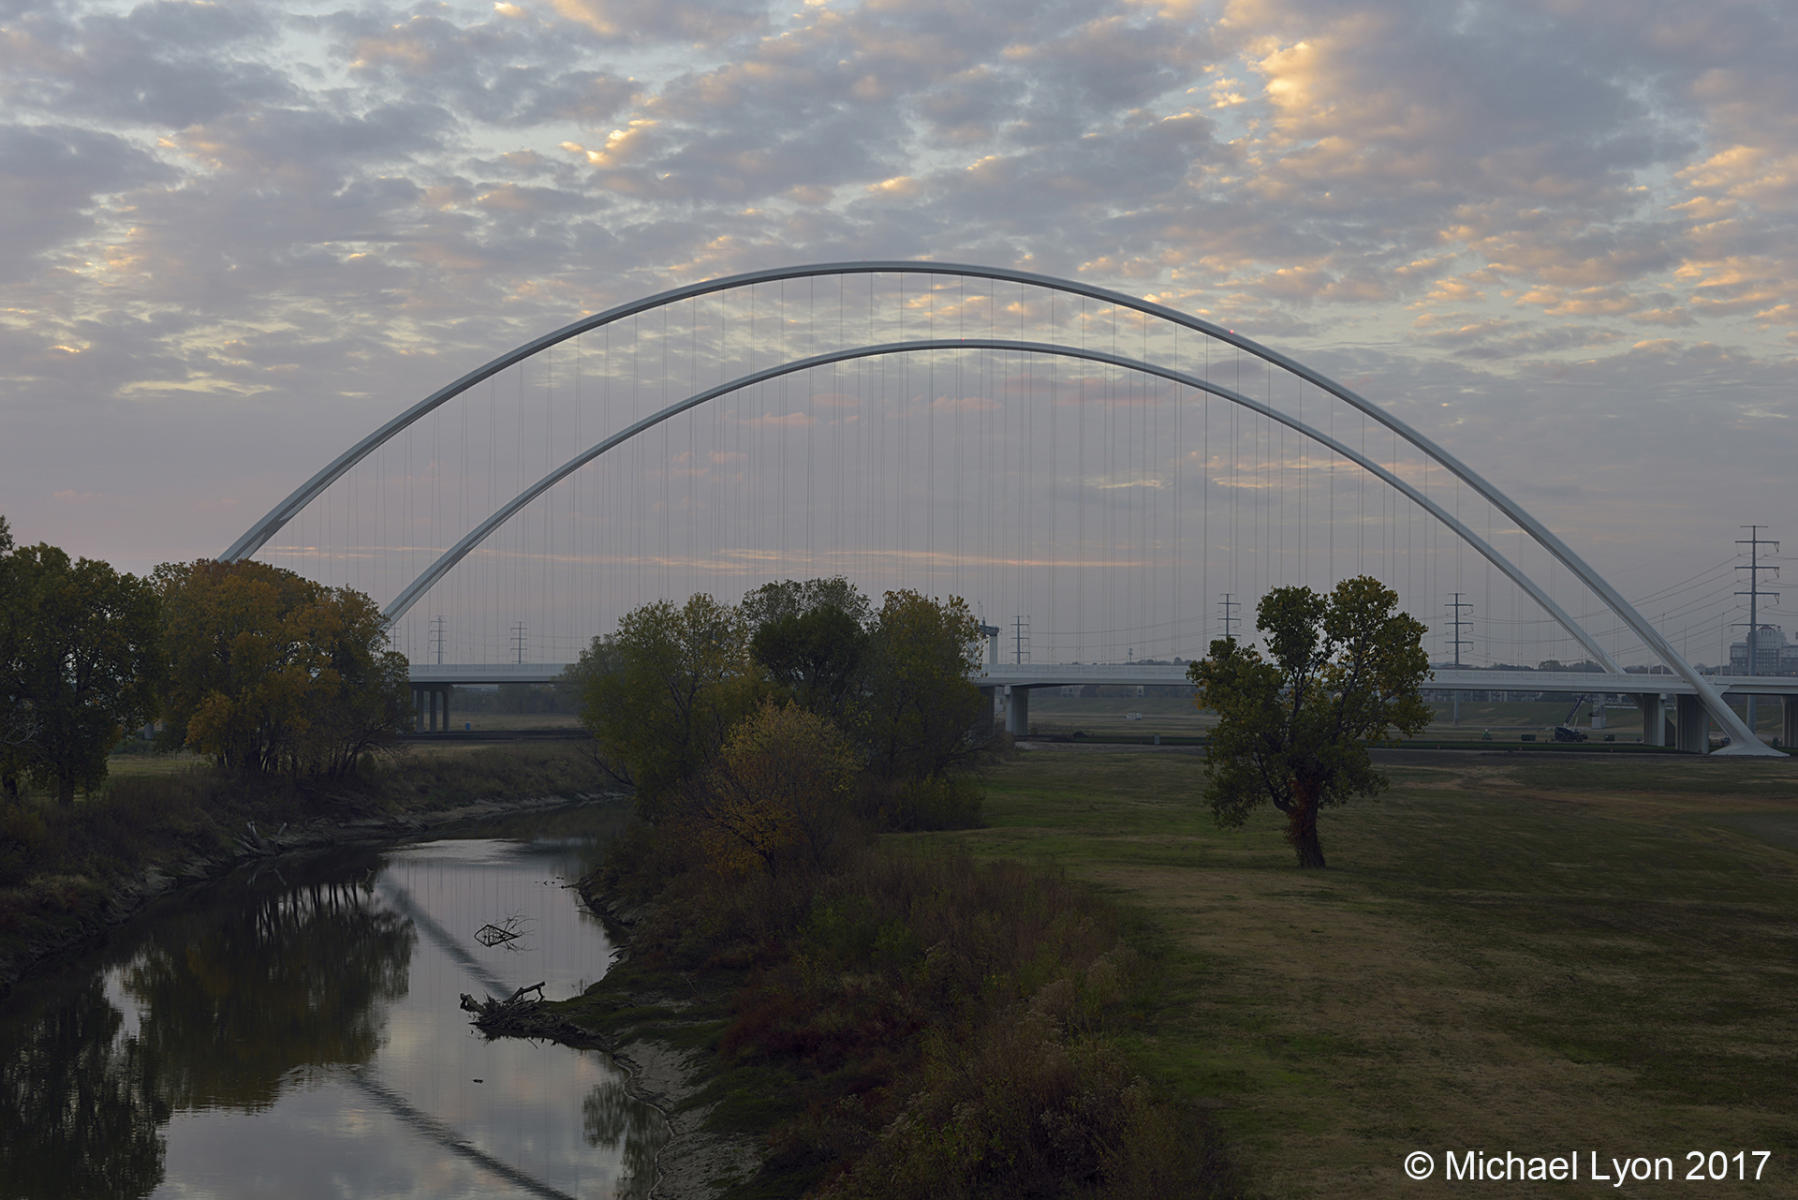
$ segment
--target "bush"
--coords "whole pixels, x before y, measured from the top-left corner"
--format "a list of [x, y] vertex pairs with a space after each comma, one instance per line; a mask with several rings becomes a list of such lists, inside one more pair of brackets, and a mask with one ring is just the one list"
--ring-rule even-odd
[[936, 831], [980, 827], [983, 796], [977, 781], [965, 776], [940, 777], [886, 781], [878, 786], [883, 797], [881, 826], [896, 831]]
[[50, 835], [45, 819], [35, 807], [22, 804], [10, 804], [0, 808], [0, 887], [14, 886], [28, 877], [36, 864]]
[[686, 787], [683, 816], [697, 829], [704, 843], [709, 866], [724, 875], [815, 873], [840, 862], [851, 846], [866, 840], [850, 804], [856, 767], [847, 739], [827, 719], [797, 705], [768, 702], [730, 732], [713, 767]]
[[[838, 1200], [918, 1194], [945, 1198], [1186, 1195], [1201, 1194], [1202, 1173], [1191, 1170], [1193, 1155], [1179, 1153], [1176, 1141], [1197, 1142], [1188, 1129], [1181, 1140], [1169, 1136], [1177, 1123], [1107, 1046], [1089, 1041], [1062, 1042], [1048, 1020], [1032, 1013], [1019, 1020], [986, 1024], [971, 1046], [933, 1043], [924, 1071], [924, 1086], [858, 1162], [819, 1194]], [[1143, 1150], [1174, 1154], [1170, 1165], [1137, 1162]]]

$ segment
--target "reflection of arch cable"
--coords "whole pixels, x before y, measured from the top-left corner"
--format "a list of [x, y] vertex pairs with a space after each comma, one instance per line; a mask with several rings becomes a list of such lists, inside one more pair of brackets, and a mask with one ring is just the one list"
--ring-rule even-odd
[[495, 998], [503, 999], [511, 994], [513, 989], [502, 982], [470, 953], [451, 933], [413, 901], [405, 887], [384, 878], [377, 886], [389, 902], [448, 955], [485, 986]]
[[516, 1168], [493, 1157], [475, 1146], [453, 1128], [415, 1107], [404, 1097], [378, 1080], [365, 1066], [350, 1066], [345, 1072], [351, 1083], [403, 1123], [429, 1140], [493, 1173], [507, 1182], [534, 1195], [552, 1200], [576, 1200], [573, 1196], [534, 1179]]

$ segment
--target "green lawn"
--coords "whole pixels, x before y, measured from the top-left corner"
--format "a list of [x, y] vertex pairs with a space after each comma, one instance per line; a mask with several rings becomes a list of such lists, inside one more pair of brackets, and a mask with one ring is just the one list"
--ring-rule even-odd
[[[1300, 874], [1270, 812], [1240, 832], [1218, 830], [1199, 800], [1203, 763], [1191, 753], [1060, 747], [1027, 751], [989, 773], [986, 829], [950, 835], [980, 854], [1048, 861], [1096, 884], [1142, 914], [1149, 942], [1160, 947], [1161, 999], [1131, 1044], [1142, 1069], [1211, 1107], [1257, 1191], [1270, 1196], [1381, 1196], [1475, 1188], [1481, 1196], [1541, 1194], [1541, 1184], [1407, 1182], [1400, 1166], [1410, 1150], [1674, 1157], [1683, 1176], [1686, 1150], [1773, 1150], [1761, 1184], [1706, 1185], [1703, 1194], [1798, 1196], [1798, 762], [1678, 759], [1499, 762], [1446, 756], [1441, 766], [1397, 766], [1385, 798], [1328, 811], [1321, 830], [1330, 870]], [[1619, 1194], [1606, 1186], [1553, 1184], [1554, 1195]], [[1700, 1194], [1680, 1183], [1654, 1186], [1654, 1194]]]

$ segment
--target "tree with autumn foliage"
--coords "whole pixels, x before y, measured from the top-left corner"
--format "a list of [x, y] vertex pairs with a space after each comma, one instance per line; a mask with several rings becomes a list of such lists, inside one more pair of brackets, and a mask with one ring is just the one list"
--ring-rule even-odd
[[737, 876], [764, 872], [771, 876], [820, 871], [840, 858], [845, 845], [860, 838], [852, 803], [859, 766], [855, 752], [841, 731], [824, 717], [797, 704], [768, 701], [732, 729], [712, 766], [683, 789], [685, 819], [692, 821], [709, 865], [724, 875]]
[[259, 773], [342, 774], [352, 770], [365, 752], [390, 744], [409, 721], [409, 670], [404, 656], [389, 649], [385, 621], [372, 599], [352, 589], [328, 587], [286, 570], [251, 561], [199, 560], [190, 564], [163, 564], [153, 576], [162, 597], [169, 671], [165, 700], [165, 742], [211, 756], [223, 766]]
[[1374, 578], [1364, 576], [1342, 581], [1326, 596], [1305, 587], [1276, 588], [1260, 600], [1256, 628], [1265, 636], [1268, 657], [1230, 637], [1212, 641], [1209, 656], [1188, 668], [1199, 708], [1212, 710], [1220, 718], [1206, 749], [1210, 775], [1205, 794], [1221, 825], [1238, 826], [1264, 800], [1287, 817], [1286, 835], [1302, 868], [1326, 867], [1317, 830], [1318, 810], [1357, 795], [1376, 795], [1388, 782], [1372, 765], [1369, 748], [1396, 733], [1411, 736], [1429, 724], [1430, 712], [1419, 691], [1430, 670], [1422, 642], [1424, 624], [1398, 609], [1398, 595]]

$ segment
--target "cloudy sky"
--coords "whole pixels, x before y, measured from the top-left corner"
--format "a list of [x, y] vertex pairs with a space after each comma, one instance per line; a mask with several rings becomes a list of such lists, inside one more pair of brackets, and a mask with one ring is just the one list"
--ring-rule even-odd
[[1240, 330], [1393, 405], [1530, 508], [1636, 597], [1703, 576], [1726, 623], [1733, 542], [1748, 521], [1798, 542], [1798, 316], [1793, 216], [1798, 197], [1798, 11], [1786, 3], [1671, 0], [977, 0], [520, 0], [516, 3], [0, 3], [0, 506], [23, 541], [45, 540], [133, 569], [215, 553], [316, 467], [392, 412], [519, 341], [624, 299], [711, 276], [811, 259], [928, 258], [1018, 266], [1154, 297]]

